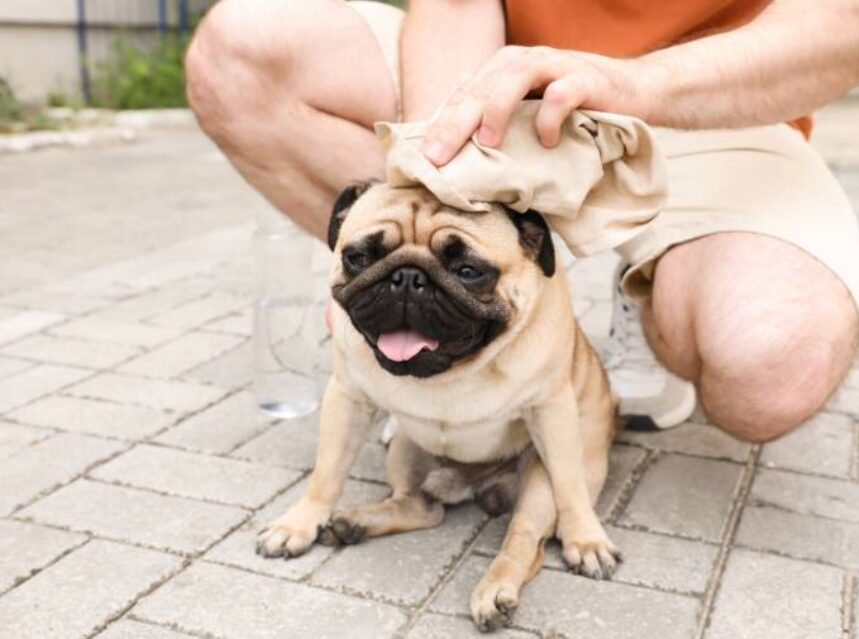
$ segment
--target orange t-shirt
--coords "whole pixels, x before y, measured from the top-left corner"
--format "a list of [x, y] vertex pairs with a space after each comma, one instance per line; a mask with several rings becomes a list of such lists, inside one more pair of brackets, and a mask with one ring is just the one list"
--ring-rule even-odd
[[[715, 31], [728, 30], [740, 26], [754, 18], [771, 0], [505, 0], [508, 43], [529, 46], [540, 45], [591, 52], [618, 57], [639, 55]], [[806, 116], [790, 122], [808, 137], [811, 130], [811, 118]]]

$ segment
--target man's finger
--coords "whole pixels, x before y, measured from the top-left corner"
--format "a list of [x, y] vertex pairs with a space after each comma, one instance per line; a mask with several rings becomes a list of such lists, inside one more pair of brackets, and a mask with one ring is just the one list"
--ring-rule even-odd
[[431, 125], [421, 144], [421, 150], [427, 158], [437, 166], [441, 166], [447, 163], [462, 147], [477, 128], [481, 120], [482, 108], [482, 102], [468, 95], [456, 104], [446, 106]]
[[581, 105], [585, 98], [585, 92], [574, 76], [567, 76], [548, 85], [544, 91], [542, 103], [536, 117], [535, 123], [539, 139], [544, 146], [551, 148], [558, 144], [560, 137], [562, 124], [570, 114]]
[[515, 110], [532, 87], [532, 77], [526, 73], [508, 74], [498, 73], [484, 79], [485, 86], [481, 90], [488, 96], [484, 105], [482, 119], [477, 137], [480, 143], [490, 146], [499, 146], [506, 133], [511, 118]]
[[465, 95], [458, 103], [445, 106], [436, 120], [430, 127], [421, 144], [421, 150], [430, 161], [437, 166], [441, 166], [447, 163], [461, 148], [478, 127], [481, 121], [484, 102], [470, 95]]

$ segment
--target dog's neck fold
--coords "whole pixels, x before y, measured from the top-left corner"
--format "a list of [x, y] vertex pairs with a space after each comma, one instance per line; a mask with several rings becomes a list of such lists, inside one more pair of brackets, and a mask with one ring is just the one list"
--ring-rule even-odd
[[550, 224], [576, 256], [585, 256], [623, 244], [645, 229], [661, 210], [667, 198], [667, 172], [664, 159], [648, 126], [636, 118], [593, 111], [576, 111], [564, 122], [560, 143], [552, 149], [542, 147], [536, 135], [534, 123], [540, 100], [524, 101], [514, 114], [503, 143], [497, 148], [483, 146], [474, 135], [447, 165], [437, 168], [420, 152], [419, 145], [429, 123], [377, 123], [375, 129], [387, 153], [386, 170], [388, 183], [395, 187], [423, 186], [446, 205], [466, 211], [487, 211], [491, 203], [501, 203], [519, 212], [535, 210], [547, 216]]

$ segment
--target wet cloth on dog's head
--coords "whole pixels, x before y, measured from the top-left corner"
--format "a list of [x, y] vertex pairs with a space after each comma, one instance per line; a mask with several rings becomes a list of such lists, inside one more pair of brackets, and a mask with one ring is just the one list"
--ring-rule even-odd
[[574, 112], [564, 123], [560, 143], [552, 149], [543, 148], [537, 137], [534, 122], [540, 101], [524, 101], [514, 114], [503, 143], [497, 149], [481, 145], [474, 136], [446, 166], [436, 168], [418, 149], [429, 124], [425, 122], [396, 124], [382, 122], [376, 124], [376, 132], [387, 152], [386, 171], [388, 183], [395, 187], [424, 186], [446, 205], [466, 211], [486, 211], [491, 203], [502, 203], [521, 213], [532, 209], [544, 214], [575, 255], [583, 256], [620, 245], [641, 232], [663, 207], [668, 193], [665, 162], [647, 125], [633, 117], [583, 110]]

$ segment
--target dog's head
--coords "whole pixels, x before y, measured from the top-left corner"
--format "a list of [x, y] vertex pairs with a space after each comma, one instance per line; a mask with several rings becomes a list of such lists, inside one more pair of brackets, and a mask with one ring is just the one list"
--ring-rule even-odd
[[530, 311], [547, 281], [555, 273], [555, 256], [550, 231], [543, 217], [536, 212], [516, 213], [500, 205], [482, 213], [464, 212], [443, 205], [424, 188], [391, 188], [384, 184], [364, 184], [348, 187], [336, 200], [329, 225], [328, 241], [336, 258], [331, 276], [332, 294], [372, 349], [379, 364], [392, 374], [431, 377], [469, 360], [505, 333], [514, 332]]

